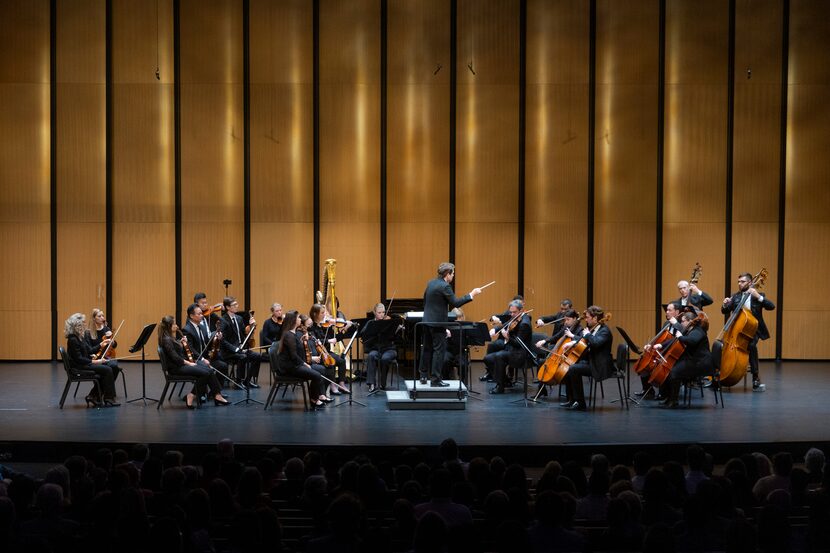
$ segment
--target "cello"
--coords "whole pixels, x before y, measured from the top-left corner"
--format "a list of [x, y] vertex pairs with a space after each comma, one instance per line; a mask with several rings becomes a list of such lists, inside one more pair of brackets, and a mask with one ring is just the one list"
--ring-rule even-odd
[[[565, 356], [564, 345], [570, 339], [563, 333], [539, 369], [537, 374], [537, 378], [541, 384], [548, 385], [554, 385], [559, 384], [567, 373], [570, 364], [566, 364], [561, 362]], [[584, 318], [581, 314], [569, 329], [573, 332], [573, 327]]]
[[[750, 293], [746, 291], [741, 294], [738, 306], [733, 306], [733, 311], [715, 342], [720, 345], [720, 383], [724, 386], [731, 387], [744, 377], [749, 361], [749, 355], [748, 348], [757, 331], [758, 321], [745, 304]], [[754, 288], [759, 289], [763, 286], [768, 275], [767, 268], [762, 268], [752, 280], [748, 289]]]
[[[656, 344], [661, 347], [651, 348], [655, 351], [658, 361], [652, 370], [648, 383], [658, 387], [662, 386], [674, 366], [685, 351], [685, 344], [680, 340], [680, 336], [676, 336], [662, 347], [664, 344]], [[699, 311], [695, 319], [691, 319], [685, 331], [701, 323], [706, 317], [702, 311]], [[660, 349], [664, 350], [662, 354], [658, 351]]]
[[[552, 355], [548, 357], [553, 359], [552, 363], [545, 369], [549, 374], [553, 374], [558, 380], [551, 383], [560, 383], [567, 373], [571, 366], [578, 362], [588, 347], [588, 342], [582, 337], [571, 347], [565, 351], [565, 345], [570, 340], [565, 333], [563, 337], [562, 344], [557, 344], [562, 350], [559, 355]], [[603, 317], [599, 319], [596, 326], [607, 323], [611, 318], [611, 313], [605, 313]]]

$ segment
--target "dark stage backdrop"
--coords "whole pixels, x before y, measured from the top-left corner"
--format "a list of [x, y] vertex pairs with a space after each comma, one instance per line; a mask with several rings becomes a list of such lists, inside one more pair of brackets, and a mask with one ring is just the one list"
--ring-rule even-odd
[[603, 306], [638, 342], [650, 338], [660, 317], [657, 304], [677, 297], [676, 280], [688, 277], [695, 261], [704, 267], [701, 287], [715, 298], [713, 336], [719, 327], [717, 304], [734, 287], [737, 273], [768, 267], [767, 294], [780, 308], [765, 317], [774, 337], [760, 347], [763, 358], [830, 359], [830, 309], [823, 297], [830, 266], [830, 191], [830, 108], [830, 6], [816, 0], [0, 0], [0, 275], [9, 323], [0, 340], [0, 360], [53, 358], [67, 315], [101, 306], [129, 342], [144, 324], [184, 310], [197, 290], [219, 302], [225, 278], [233, 280], [230, 290], [263, 321], [273, 300], [306, 312], [326, 258], [337, 258], [337, 292], [346, 314], [361, 315], [382, 297], [418, 297], [440, 261], [456, 260], [459, 293], [495, 279], [496, 283], [465, 310], [472, 321], [503, 310], [513, 294], [522, 293], [536, 316], [552, 312], [562, 297]]

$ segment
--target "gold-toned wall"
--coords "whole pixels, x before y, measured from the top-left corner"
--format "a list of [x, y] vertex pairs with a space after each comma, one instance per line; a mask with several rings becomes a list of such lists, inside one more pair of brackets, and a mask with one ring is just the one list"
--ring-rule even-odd
[[57, 3], [57, 114], [55, 131], [57, 138], [56, 164], [57, 184], [56, 198], [57, 210], [57, 286], [58, 344], [63, 343], [63, 321], [74, 312], [82, 312], [89, 318], [93, 307], [105, 308], [106, 294], [106, 231], [105, 224], [106, 184], [105, 180], [106, 162], [105, 125], [106, 103], [105, 4], [96, 0], [69, 0]]
[[657, 189], [659, 29], [659, 15], [649, 1], [623, 2], [603, 0], [597, 3], [597, 33], [595, 155], [595, 270], [593, 302], [612, 314], [611, 325], [624, 328], [634, 340], [644, 344], [654, 333], [655, 311], [660, 309], [655, 304]]
[[[726, 177], [728, 100], [728, 3], [717, 0], [679, 0], [667, 3], [666, 20], [665, 113], [663, 204], [663, 296], [667, 301], [679, 297], [676, 286], [678, 280], [690, 278], [693, 265], [699, 261], [704, 271], [699, 287], [716, 298], [724, 285], [726, 238]], [[716, 305], [706, 310], [719, 321], [719, 313]]]
[[497, 282], [464, 308], [467, 320], [478, 320], [506, 310], [507, 304], [518, 291], [518, 212], [519, 46], [519, 0], [504, 0], [485, 2], [458, 0], [458, 17], [456, 209], [456, 288], [459, 295], [493, 280]]
[[380, 286], [380, 6], [379, 0], [359, 0], [347, 2], [324, 1], [320, 3], [319, 25], [320, 41], [319, 83], [320, 167], [320, 267], [327, 258], [337, 259], [336, 292], [343, 311], [349, 316], [363, 315], [379, 300]]
[[587, 291], [588, 131], [589, 41], [589, 1], [565, 1], [529, 0], [527, 10], [527, 37], [525, 235], [525, 296], [528, 306], [535, 308], [533, 319], [554, 313], [563, 298], [570, 298], [578, 310], [586, 307]]
[[11, 324], [0, 343], [0, 359], [47, 358], [54, 354], [51, 350], [50, 249], [50, 10], [48, 1], [15, 0], [0, 3], [0, 260], [0, 277], [7, 302], [6, 310], [10, 319], [24, 324]]
[[830, 33], [827, 3], [819, 1], [793, 0], [790, 5], [790, 30], [788, 94], [786, 199], [784, 261], [784, 298], [782, 355], [787, 358], [810, 359], [830, 359], [830, 343], [826, 338], [830, 312], [822, 297], [825, 286], [824, 279], [830, 269], [830, 226], [828, 222], [830, 163], [827, 156], [830, 121], [827, 100], [830, 95], [830, 65], [827, 52], [827, 37]]
[[[159, 2], [158, 19], [154, 4], [138, 0], [124, 0], [113, 3], [112, 26], [113, 104], [112, 202], [113, 206], [112, 313], [108, 314], [113, 329], [123, 320], [121, 343], [133, 343], [145, 324], [158, 323], [162, 315], [175, 313], [175, 199], [174, 146], [173, 43], [172, 0]], [[155, 347], [146, 349], [149, 357], [156, 357]], [[158, 63], [159, 79], [154, 75]]]
[[304, 0], [253, 0], [250, 4], [250, 94], [251, 284], [251, 306], [257, 310], [257, 319], [263, 321], [270, 315], [269, 306], [278, 301], [287, 309], [296, 308], [306, 312], [312, 296], [313, 235], [313, 4]]
[[[141, 326], [175, 310], [177, 276], [182, 284], [182, 308], [201, 290], [220, 302], [225, 278], [234, 280], [230, 292], [264, 319], [273, 300], [306, 312], [312, 297], [313, 266], [332, 256], [338, 260], [337, 291], [347, 315], [359, 316], [385, 295], [418, 298], [439, 262], [449, 259], [454, 235], [458, 294], [495, 279], [496, 283], [465, 309], [473, 321], [503, 310], [524, 276], [523, 293], [535, 316], [551, 313], [565, 296], [584, 309], [589, 294], [640, 342], [651, 336], [656, 316], [655, 288], [661, 288], [663, 302], [677, 297], [676, 285], [698, 260], [705, 270], [700, 286], [714, 297], [712, 339], [720, 328], [717, 306], [742, 271], [771, 270], [766, 292], [784, 318], [778, 330], [775, 310], [765, 317], [774, 338], [761, 345], [761, 357], [774, 357], [777, 338], [785, 359], [829, 359], [830, 344], [822, 338], [830, 313], [820, 300], [821, 278], [830, 268], [828, 170], [830, 73], [825, 37], [830, 35], [830, 5], [818, 0], [790, 0], [785, 160], [780, 160], [784, 6], [783, 0], [736, 0], [731, 212], [727, 212], [729, 93], [729, 3], [718, 0], [666, 1], [664, 113], [659, 114], [659, 2], [596, 0], [595, 69], [594, 213], [589, 213], [590, 0], [527, 0], [524, 158], [520, 153], [521, 0], [396, 0], [320, 1], [315, 46], [313, 3], [302, 0], [180, 0], [181, 276], [176, 274], [174, 2], [112, 1], [111, 259], [106, 260], [106, 1], [62, 0], [56, 3], [55, 37], [50, 37], [50, 1], [6, 0], [0, 8], [0, 271], [14, 316], [28, 324], [13, 326], [0, 343], [0, 359], [51, 358], [50, 332], [30, 332], [30, 328], [49, 328], [54, 308], [61, 344], [64, 319], [73, 312], [106, 307], [107, 287], [112, 291], [111, 324], [125, 318], [124, 341], [132, 341]], [[250, 299], [244, 297], [244, 5], [250, 5]], [[319, 151], [314, 150], [314, 47], [319, 47]], [[55, 155], [57, 227], [50, 229], [50, 156]], [[783, 252], [779, 252], [781, 161], [786, 169]], [[386, 152], [386, 229], [381, 229], [381, 155]], [[663, 189], [658, 190], [658, 122], [663, 115]], [[314, 155], [319, 164], [319, 218], [314, 221]], [[383, 46], [386, 50], [386, 110], [381, 108]], [[56, 83], [50, 83], [50, 41], [56, 43]], [[450, 182], [455, 176], [455, 227], [450, 229]], [[520, 207], [520, 163], [525, 169], [525, 205]], [[456, 120], [450, 116], [452, 79], [456, 79]], [[57, 265], [50, 261], [51, 231], [56, 231]], [[518, 267], [520, 230], [524, 232], [524, 267]], [[50, 123], [51, 87], [57, 109], [54, 129]], [[320, 259], [314, 260], [314, 231], [319, 228]], [[382, 6], [386, 6], [386, 44], [382, 44]], [[455, 44], [452, 40], [452, 5], [457, 7]], [[57, 304], [51, 302], [51, 275], [56, 279]], [[450, 166], [451, 139], [456, 143], [456, 163]], [[593, 252], [586, 249], [593, 216]], [[381, 122], [386, 118], [386, 144], [381, 144]]]
[[243, 285], [244, 258], [243, 165], [244, 144], [242, 10], [242, 0], [181, 0], [181, 118], [182, 276], [182, 309], [186, 308], [196, 292], [205, 292], [210, 303], [220, 303], [224, 294], [223, 279], [231, 279], [233, 283], [228, 292], [237, 298], [242, 309], [247, 305]]
[[450, 99], [450, 3], [442, 0], [391, 0], [388, 5], [387, 148], [387, 277], [386, 288], [388, 297], [409, 298], [422, 296], [425, 282], [433, 274], [439, 263], [449, 259]]
[[[742, 272], [756, 273], [764, 266], [770, 271], [764, 291], [773, 302], [777, 301], [778, 232], [780, 145], [782, 6], [780, 2], [739, 0], [736, 5], [734, 116], [732, 241], [732, 272], [729, 290], [737, 291], [737, 275]], [[764, 318], [773, 338], [759, 344], [759, 354], [762, 358], [775, 356], [776, 315], [774, 311], [766, 313]], [[717, 307], [725, 296], [712, 294]], [[721, 325], [713, 325], [716, 332]]]

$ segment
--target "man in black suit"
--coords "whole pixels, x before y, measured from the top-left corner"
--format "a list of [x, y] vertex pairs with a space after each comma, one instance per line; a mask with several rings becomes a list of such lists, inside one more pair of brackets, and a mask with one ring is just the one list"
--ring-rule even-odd
[[194, 356], [201, 356], [209, 361], [211, 366], [219, 371], [223, 374], [226, 374], [227, 368], [227, 364], [216, 356], [213, 360], [208, 357], [213, 346], [212, 341], [222, 339], [221, 332], [216, 331], [212, 336], [205, 323], [202, 311], [196, 302], [187, 307], [187, 313], [188, 319], [181, 329], [187, 339]]
[[698, 288], [696, 284], [681, 279], [677, 284], [678, 289], [681, 297], [673, 301], [682, 307], [691, 305], [700, 310], [704, 307], [712, 304], [713, 300], [710, 296]]
[[[424, 295], [424, 323], [448, 323], [448, 312], [450, 308], [460, 307], [469, 302], [477, 295], [481, 293], [481, 289], [475, 288], [468, 294], [460, 298], [456, 297], [450, 285], [454, 278], [454, 264], [445, 261], [438, 266], [438, 276], [428, 282]], [[423, 348], [419, 368], [421, 384], [426, 384], [429, 370], [431, 374], [431, 386], [443, 387], [449, 385], [441, 380], [441, 374], [446, 348], [446, 326], [440, 324], [433, 326], [427, 324], [423, 334]]]
[[611, 376], [613, 372], [612, 346], [613, 338], [610, 330], [602, 321], [605, 312], [598, 306], [591, 306], [585, 312], [585, 319], [587, 328], [583, 329], [581, 336], [574, 335], [569, 329], [563, 334], [572, 340], [565, 346], [567, 351], [582, 339], [587, 343], [588, 349], [580, 360], [571, 366], [563, 380], [566, 388], [567, 401], [559, 405], [572, 410], [585, 410], [586, 406], [582, 376], [591, 376], [596, 380], [602, 380]]
[[[243, 375], [243, 387], [259, 388], [255, 381], [258, 377], [261, 360], [261, 355], [247, 348], [249, 344], [243, 343], [246, 337], [246, 324], [238, 313], [240, 305], [234, 297], [224, 297], [223, 304], [226, 313], [222, 320], [222, 329], [223, 337], [221, 345], [221, 356], [226, 362], [237, 361], [237, 373]], [[247, 324], [252, 325], [256, 324], [255, 318], [250, 317]]]
[[[775, 305], [752, 286], [753, 276], [749, 273], [743, 273], [739, 275], [738, 282], [739, 291], [730, 298], [724, 298], [721, 310], [723, 314], [730, 314], [736, 310], [747, 306], [758, 322], [756, 333], [748, 346], [750, 369], [753, 379], [753, 391], [760, 392], [765, 391], [765, 385], [761, 383], [759, 376], [759, 363], [757, 345], [758, 341], [768, 339], [770, 335], [763, 318], [763, 310], [775, 310]], [[719, 351], [716, 355], [719, 361]]]
[[[522, 370], [528, 361], [527, 347], [531, 345], [532, 336], [531, 319], [527, 314], [519, 315], [523, 309], [523, 302], [519, 300], [512, 300], [509, 305], [508, 313], [511, 318], [504, 321], [505, 325], [514, 318], [516, 325], [511, 331], [503, 326], [498, 331], [498, 335], [505, 339], [506, 349], [485, 355], [484, 362], [489, 371], [493, 375], [496, 386], [490, 390], [491, 394], [503, 394], [507, 379], [506, 370], [508, 364], [516, 370]], [[519, 343], [520, 339], [524, 346]]]

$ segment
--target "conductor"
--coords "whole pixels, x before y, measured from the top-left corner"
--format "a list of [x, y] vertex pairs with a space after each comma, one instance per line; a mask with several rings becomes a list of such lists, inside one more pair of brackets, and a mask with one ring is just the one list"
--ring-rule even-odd
[[444, 262], [439, 265], [437, 272], [438, 276], [428, 282], [424, 295], [424, 323], [439, 323], [434, 326], [427, 324], [423, 339], [423, 348], [419, 367], [420, 383], [426, 385], [428, 372], [431, 376], [430, 386], [437, 387], [446, 387], [450, 385], [441, 380], [441, 374], [446, 348], [446, 327], [442, 323], [448, 322], [448, 311], [452, 308], [457, 308], [473, 300], [475, 296], [481, 293], [481, 288], [475, 288], [468, 294], [459, 298], [455, 296], [450, 284], [454, 278], [454, 263]]

